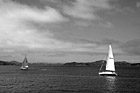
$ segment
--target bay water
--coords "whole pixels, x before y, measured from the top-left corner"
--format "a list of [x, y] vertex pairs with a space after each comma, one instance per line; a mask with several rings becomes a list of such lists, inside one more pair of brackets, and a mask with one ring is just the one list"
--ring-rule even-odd
[[0, 66], [0, 93], [140, 93], [140, 67], [136, 66], [118, 67], [116, 67], [116, 71], [118, 75], [119, 76], [114, 77], [110, 76], [99, 76], [98, 73], [100, 67], [97, 66], [93, 67], [76, 67], [52, 66], [30, 66], [30, 69], [27, 71], [23, 71], [19, 69], [19, 66]]

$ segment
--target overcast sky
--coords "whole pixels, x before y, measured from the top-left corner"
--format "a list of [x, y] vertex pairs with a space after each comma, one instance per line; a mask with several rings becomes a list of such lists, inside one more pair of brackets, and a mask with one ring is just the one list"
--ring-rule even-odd
[[30, 62], [68, 62], [73, 61], [86, 62], [99, 60], [104, 59], [108, 50], [108, 44], [112, 44], [114, 55], [116, 61], [124, 60], [130, 62], [140, 62], [140, 0], [0, 0], [0, 60], [5, 60], [9, 61], [11, 60], [22, 61], [26, 53], [29, 61]]

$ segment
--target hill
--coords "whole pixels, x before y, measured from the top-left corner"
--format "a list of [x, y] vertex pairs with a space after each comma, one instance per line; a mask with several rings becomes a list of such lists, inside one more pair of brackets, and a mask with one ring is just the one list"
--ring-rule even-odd
[[[106, 61], [102, 60], [97, 60], [99, 61], [91, 62], [84, 63], [82, 62], [71, 62], [63, 64], [63, 66], [101, 66], [101, 65], [104, 61], [106, 64]], [[131, 63], [124, 61], [116, 61], [115, 64], [115, 66], [140, 66], [140, 63]]]
[[[104, 61], [106, 64], [106, 61], [104, 60], [100, 60], [93, 62], [89, 62], [83, 63], [85, 62], [72, 62], [61, 64], [63, 63], [52, 63], [54, 64], [50, 63], [29, 63], [30, 65], [35, 66], [101, 66], [101, 65]], [[116, 61], [115, 64], [115, 66], [140, 66], [140, 63], [131, 63], [124, 61]], [[0, 59], [0, 65], [19, 65], [17, 66], [21, 65], [21, 62], [13, 61], [1, 61]]]
[[16, 61], [9, 61], [11, 62], [5, 61], [1, 61], [0, 59], [0, 65], [18, 65], [22, 64]]

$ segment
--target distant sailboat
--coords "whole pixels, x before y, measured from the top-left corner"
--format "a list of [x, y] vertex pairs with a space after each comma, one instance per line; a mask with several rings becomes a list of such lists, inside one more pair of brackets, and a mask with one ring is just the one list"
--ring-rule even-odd
[[107, 57], [105, 70], [101, 72], [103, 65], [103, 63], [98, 74], [102, 76], [117, 76], [117, 73], [115, 71], [114, 58], [111, 45], [109, 45], [108, 57], [107, 55]]
[[28, 70], [29, 65], [28, 67], [28, 61], [26, 57], [26, 54], [25, 57], [23, 61], [22, 66], [19, 68], [22, 70]]

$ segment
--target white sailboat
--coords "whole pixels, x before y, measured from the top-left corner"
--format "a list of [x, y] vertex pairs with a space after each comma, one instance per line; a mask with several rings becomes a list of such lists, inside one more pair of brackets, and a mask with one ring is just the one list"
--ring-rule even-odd
[[107, 58], [106, 62], [106, 66], [104, 71], [101, 71], [103, 66], [103, 63], [98, 74], [102, 76], [117, 76], [117, 73], [115, 71], [114, 58], [112, 49], [111, 45], [109, 45], [109, 49]]
[[22, 70], [28, 70], [29, 65], [28, 67], [28, 61], [26, 57], [26, 55], [23, 61], [22, 66], [19, 68]]

